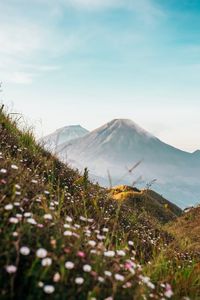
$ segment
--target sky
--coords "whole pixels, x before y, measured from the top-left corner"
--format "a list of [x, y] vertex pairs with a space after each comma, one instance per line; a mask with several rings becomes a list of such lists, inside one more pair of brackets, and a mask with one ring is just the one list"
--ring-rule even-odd
[[7, 0], [0, 2], [0, 80], [3, 84], [3, 91], [0, 95], [0, 101], [6, 104], [10, 111], [23, 114], [25, 120], [34, 127], [37, 136], [43, 136], [63, 126], [74, 124], [80, 124], [90, 130], [94, 129], [115, 118], [129, 118], [167, 143], [184, 150], [192, 152], [200, 148], [200, 25], [200, 0], [28, 0]]

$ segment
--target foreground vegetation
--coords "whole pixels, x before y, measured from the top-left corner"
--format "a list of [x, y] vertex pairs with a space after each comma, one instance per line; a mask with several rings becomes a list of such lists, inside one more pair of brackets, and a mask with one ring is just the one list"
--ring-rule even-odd
[[[107, 300], [118, 299], [200, 299], [200, 271], [198, 247], [188, 247], [189, 237], [185, 246], [179, 238], [176, 225], [181, 219], [176, 220], [173, 212], [173, 218], [170, 218], [171, 223], [163, 225], [164, 218], [161, 222], [155, 213], [143, 206], [132, 205], [131, 199], [127, 201], [118, 201], [107, 191], [99, 186], [89, 182], [87, 170], [81, 175], [76, 171], [61, 163], [58, 159], [47, 152], [36, 143], [31, 132], [18, 130], [17, 121], [4, 112], [2, 107], [0, 114], [0, 235], [1, 242], [0, 247], [0, 299], [67, 299], [88, 300], [103, 299]], [[167, 216], [171, 216], [167, 205], [163, 202]]]

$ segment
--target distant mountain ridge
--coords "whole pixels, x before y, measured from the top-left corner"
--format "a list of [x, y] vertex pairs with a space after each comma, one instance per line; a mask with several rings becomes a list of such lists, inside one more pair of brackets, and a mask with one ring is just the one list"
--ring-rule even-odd
[[[200, 186], [199, 182], [200, 174], [200, 156], [198, 151], [191, 153], [178, 149], [163, 142], [159, 139], [130, 120], [126, 119], [116, 119], [98, 128], [87, 134], [72, 141], [63, 143], [58, 149], [58, 154], [61, 159], [65, 160], [67, 150], [67, 162], [82, 170], [86, 165], [95, 178], [102, 178], [102, 184], [108, 185], [108, 169], [114, 184], [131, 184], [135, 178], [142, 176], [145, 183], [155, 178], [157, 181], [154, 188], [157, 192], [161, 193], [167, 198], [181, 207], [192, 205], [200, 200]], [[133, 172], [126, 172], [139, 161], [143, 162]], [[121, 183], [117, 181], [122, 177]]]
[[40, 138], [40, 143], [43, 143], [44, 145], [48, 150], [55, 151], [57, 150], [57, 147], [74, 139], [79, 138], [85, 135], [90, 132], [88, 130], [79, 125], [69, 125], [71, 126], [66, 126], [56, 130], [56, 131], [48, 135], [41, 139]]

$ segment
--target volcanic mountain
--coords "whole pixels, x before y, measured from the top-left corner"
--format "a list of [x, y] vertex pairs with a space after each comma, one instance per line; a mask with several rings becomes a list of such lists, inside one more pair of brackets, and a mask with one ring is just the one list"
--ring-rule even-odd
[[[172, 201], [183, 207], [193, 204], [199, 200], [200, 196], [200, 187], [199, 183], [200, 171], [200, 160], [199, 155], [183, 151], [169, 145], [163, 142], [130, 120], [124, 119], [116, 119], [110, 122], [78, 139], [65, 143], [58, 147], [59, 157], [63, 160], [68, 152], [68, 160], [72, 165], [81, 169], [87, 166], [92, 174], [103, 184], [108, 185], [108, 172], [113, 184], [130, 184], [138, 178], [142, 176], [144, 183], [154, 180], [156, 183], [154, 189], [162, 193]], [[139, 167], [134, 168], [135, 164]]]
[[44, 144], [45, 148], [52, 151], [56, 151], [58, 146], [62, 145], [61, 144], [69, 142], [71, 140], [81, 137], [85, 135], [89, 132], [88, 130], [84, 128], [79, 125], [73, 125], [69, 126], [66, 126], [56, 130], [56, 131], [46, 136], [40, 140], [40, 143]]

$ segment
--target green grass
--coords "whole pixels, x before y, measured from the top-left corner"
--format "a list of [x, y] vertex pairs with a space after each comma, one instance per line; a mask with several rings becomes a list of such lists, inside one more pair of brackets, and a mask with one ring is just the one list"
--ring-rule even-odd
[[[121, 201], [114, 201], [106, 190], [89, 182], [87, 169], [83, 175], [65, 165], [37, 144], [31, 131], [19, 131], [18, 126], [19, 120], [0, 110], [0, 135], [1, 139], [0, 148], [0, 265], [0, 299], [75, 299], [79, 300], [110, 299], [167, 299], [166, 290], [171, 286], [173, 293], [172, 299], [183, 299], [188, 296], [192, 299], [200, 299], [199, 278], [199, 256], [195, 253], [187, 253], [176, 242], [176, 236], [165, 227], [149, 212], [144, 209], [140, 210]], [[46, 249], [48, 260], [37, 257], [38, 248]], [[31, 250], [27, 255], [23, 255], [22, 251], [24, 246]], [[66, 268], [66, 262], [72, 262], [74, 267], [70, 270]], [[9, 273], [8, 266], [16, 266], [16, 272]], [[83, 281], [80, 285], [76, 283], [77, 278]], [[47, 294], [49, 284], [52, 294]]]

